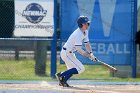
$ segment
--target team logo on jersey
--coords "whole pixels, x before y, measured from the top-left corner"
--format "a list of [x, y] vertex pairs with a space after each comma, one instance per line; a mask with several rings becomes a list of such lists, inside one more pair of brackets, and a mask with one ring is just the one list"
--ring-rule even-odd
[[34, 3], [32, 3], [28, 5], [24, 11], [23, 10], [22, 16], [26, 16], [24, 17], [30, 22], [36, 24], [42, 21], [45, 16], [46, 16], [47, 12], [47, 10], [44, 10], [42, 6], [40, 4]]

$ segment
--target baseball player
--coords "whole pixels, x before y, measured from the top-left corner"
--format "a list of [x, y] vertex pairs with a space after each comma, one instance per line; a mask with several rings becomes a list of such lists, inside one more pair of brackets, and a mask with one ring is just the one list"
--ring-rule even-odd
[[[56, 78], [58, 79], [60, 87], [61, 86], [66, 87], [70, 87], [68, 83], [67, 84], [67, 80], [75, 74], [79, 74], [83, 72], [84, 72], [85, 68], [83, 64], [77, 59], [74, 53], [75, 52], [79, 52], [80, 54], [89, 58], [92, 60], [96, 60], [96, 58], [93, 54], [89, 41], [88, 34], [88, 28], [90, 24], [90, 23], [89, 19], [85, 16], [80, 16], [77, 21], [78, 27], [70, 36], [67, 41], [62, 48], [61, 52], [60, 54], [62, 59], [65, 63], [67, 68], [67, 70], [63, 72], [56, 73]], [[82, 44], [84, 43], [86, 50], [85, 52], [82, 48]]]

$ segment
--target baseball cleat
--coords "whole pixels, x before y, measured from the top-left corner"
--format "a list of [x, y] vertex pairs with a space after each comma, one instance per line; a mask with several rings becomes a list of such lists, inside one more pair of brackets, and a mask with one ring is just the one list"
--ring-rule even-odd
[[61, 71], [60, 73], [56, 73], [55, 75], [57, 79], [59, 82], [59, 86], [63, 86], [63, 77], [61, 75]]
[[66, 81], [64, 84], [63, 82], [63, 87], [71, 87]]

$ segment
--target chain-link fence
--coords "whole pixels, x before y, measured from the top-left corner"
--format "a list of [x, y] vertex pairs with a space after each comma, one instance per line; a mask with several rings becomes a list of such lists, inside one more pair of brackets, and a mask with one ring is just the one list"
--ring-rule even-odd
[[19, 12], [14, 10], [14, 4], [15, 4], [14, 0], [0, 0], [0, 40], [0, 79], [4, 80], [7, 79], [42, 79], [42, 77], [38, 77], [38, 75], [44, 76], [49, 75], [49, 71], [48, 71], [50, 67], [49, 66], [46, 70], [47, 64], [47, 56], [49, 62], [50, 52], [50, 40], [35, 40], [31, 38], [13, 38], [13, 34], [15, 22], [15, 12]]
[[0, 48], [0, 75], [1, 75], [0, 79], [7, 79], [5, 78], [12, 79], [17, 79], [15, 78], [24, 79], [32, 79], [36, 78], [39, 79], [40, 77], [37, 78], [38, 75], [44, 76], [49, 75], [49, 71], [48, 71], [50, 67], [48, 66], [49, 67], [48, 70], [46, 69], [47, 65], [47, 56], [48, 58], [48, 62], [50, 62], [50, 53], [49, 49], [47, 52], [47, 45], [49, 41], [41, 41], [19, 40], [11, 40], [3, 39], [5, 40], [0, 40], [1, 43]]

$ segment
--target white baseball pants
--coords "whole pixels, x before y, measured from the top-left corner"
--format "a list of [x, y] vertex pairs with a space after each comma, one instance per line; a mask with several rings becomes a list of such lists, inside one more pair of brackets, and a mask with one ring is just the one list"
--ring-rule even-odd
[[79, 74], [85, 71], [85, 67], [84, 66], [76, 57], [74, 53], [70, 53], [70, 51], [62, 49], [60, 54], [62, 59], [65, 63], [67, 67], [67, 69], [76, 68], [78, 72], [78, 74]]

